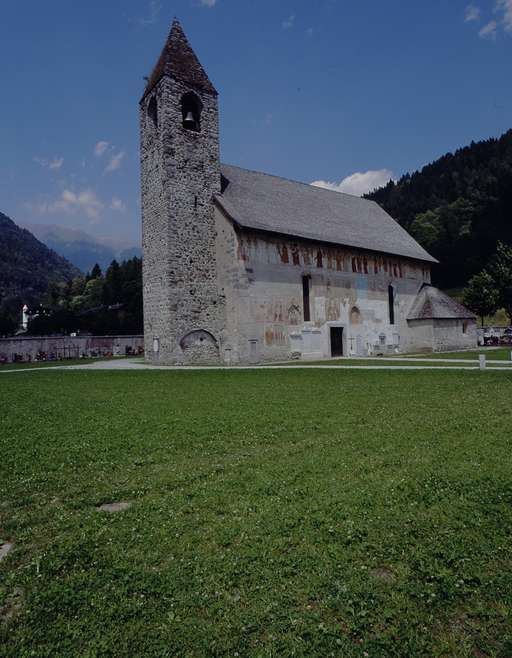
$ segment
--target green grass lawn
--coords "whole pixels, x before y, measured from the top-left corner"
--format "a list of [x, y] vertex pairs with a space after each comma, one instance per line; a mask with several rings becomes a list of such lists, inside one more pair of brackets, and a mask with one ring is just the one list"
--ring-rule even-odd
[[431, 354], [413, 355], [416, 357], [423, 357], [437, 359], [478, 359], [480, 354], [484, 354], [488, 360], [498, 360], [511, 361], [512, 346], [508, 347], [498, 348], [480, 348], [476, 350], [470, 351], [446, 353], [429, 353]]
[[[97, 656], [255, 657], [512, 656], [512, 374], [505, 372], [421, 371], [289, 371], [209, 371], [168, 372], [46, 371], [0, 376], [0, 539], [14, 543], [14, 549], [0, 564], [0, 655], [12, 657]], [[132, 502], [129, 510], [115, 514], [96, 511], [97, 504], [116, 501]]]
[[[371, 359], [332, 359], [317, 361], [312, 361], [304, 360], [287, 362], [285, 365], [303, 367], [320, 365], [321, 366], [380, 366], [384, 368], [403, 367], [407, 366], [412, 367], [418, 367], [461, 368], [473, 368], [478, 367], [477, 361], [465, 363], [461, 363], [438, 361], [428, 361], [422, 360], [419, 356], [413, 360], [383, 359], [378, 357]], [[512, 367], [512, 362], [507, 362], [503, 361], [503, 364], [495, 364], [495, 367]], [[452, 358], [451, 355], [444, 358]], [[470, 359], [473, 357], [466, 357]]]
[[[438, 365], [431, 360], [436, 360], [452, 359], [474, 361], [476, 363], [467, 363], [468, 367], [476, 367], [480, 354], [485, 354], [487, 361], [503, 361], [503, 366], [512, 366], [511, 355], [512, 347], [508, 348], [480, 348], [479, 350], [459, 352], [444, 353], [410, 354], [395, 354], [385, 357], [361, 358], [325, 359], [317, 361], [310, 361], [304, 360], [287, 362], [287, 365], [303, 366], [308, 365], [358, 365], [409, 366], [419, 365], [437, 367], [461, 367], [463, 364], [452, 364], [441, 361]], [[396, 358], [396, 363], [392, 360]], [[406, 359], [415, 359], [409, 361]]]
[[[353, 359], [348, 358], [338, 359], [326, 359], [318, 361], [310, 361], [304, 360], [287, 362], [287, 365], [303, 366], [306, 365], [357, 365], [361, 366], [368, 365], [379, 365], [387, 367], [400, 366], [404, 366], [459, 367], [466, 365], [470, 367], [478, 366], [477, 362], [480, 354], [485, 354], [487, 361], [503, 361], [503, 366], [512, 366], [512, 361], [510, 360], [511, 348], [500, 348], [498, 349], [482, 349], [479, 351], [475, 351], [444, 353], [439, 353], [399, 355], [391, 355], [388, 357], [361, 358]], [[474, 361], [474, 363], [462, 364], [444, 362], [443, 359], [452, 359]], [[431, 360], [440, 360], [439, 364]]]

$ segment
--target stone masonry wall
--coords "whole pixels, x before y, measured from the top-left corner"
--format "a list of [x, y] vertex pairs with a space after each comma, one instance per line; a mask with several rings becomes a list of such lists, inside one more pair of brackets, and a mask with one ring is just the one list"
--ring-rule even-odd
[[[143, 267], [143, 289], [145, 350], [146, 358], [153, 360], [153, 342], [159, 343], [163, 352], [167, 352], [171, 348], [166, 329], [170, 326], [170, 316], [169, 293], [167, 285], [169, 278], [169, 261], [167, 257], [169, 246], [169, 214], [170, 201], [168, 191], [164, 183], [165, 179], [163, 149], [163, 123], [165, 114], [162, 108], [163, 85], [158, 85], [150, 96], [140, 105], [140, 137], [141, 183]], [[149, 114], [148, 105], [153, 98], [157, 105], [157, 116], [155, 121]]]
[[[144, 307], [147, 360], [160, 363], [214, 363], [219, 361], [220, 340], [224, 327], [224, 298], [217, 285], [216, 240], [213, 195], [220, 192], [220, 176], [217, 96], [203, 91], [199, 92], [179, 81], [164, 77], [141, 105], [141, 139], [144, 277]], [[195, 92], [203, 104], [200, 133], [185, 129], [182, 124], [181, 96], [190, 91]], [[148, 114], [149, 105], [154, 96], [158, 102], [158, 125]]]
[[0, 362], [4, 361], [8, 363], [14, 361], [16, 356], [23, 361], [32, 361], [42, 352], [49, 358], [61, 359], [111, 355], [124, 356], [128, 351], [133, 354], [138, 354], [144, 347], [144, 337], [140, 335], [128, 336], [122, 336], [54, 336], [28, 337], [22, 336], [0, 339]]

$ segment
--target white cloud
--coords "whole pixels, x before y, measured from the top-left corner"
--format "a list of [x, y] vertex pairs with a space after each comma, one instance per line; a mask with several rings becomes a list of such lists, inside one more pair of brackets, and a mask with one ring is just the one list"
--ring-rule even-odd
[[314, 34], [314, 29], [311, 27], [306, 30], [306, 34], [308, 37], [312, 37]]
[[32, 160], [41, 166], [41, 167], [46, 168], [52, 170], [59, 170], [62, 166], [64, 162], [64, 157], [56, 157], [52, 159], [43, 158], [34, 156]]
[[387, 184], [393, 177], [393, 172], [387, 169], [371, 170], [364, 172], [357, 172], [345, 178], [339, 183], [324, 181], [314, 181], [311, 185], [338, 192], [342, 192], [357, 196], [361, 196]]
[[473, 4], [471, 4], [466, 7], [465, 12], [465, 22], [479, 21], [481, 16], [481, 12], [479, 7]]
[[125, 155], [125, 151], [121, 151], [118, 153], [113, 155], [110, 160], [104, 172], [113, 172], [118, 170], [121, 166]]
[[[497, 37], [498, 29], [501, 26], [505, 32], [512, 34], [512, 0], [495, 0], [493, 12], [497, 19], [488, 21], [478, 32], [478, 36], [483, 39], [487, 39], [495, 41]], [[465, 14], [465, 22], [477, 22], [481, 20], [481, 9], [476, 5], [472, 3], [466, 7]]]
[[291, 29], [294, 27], [296, 16], [294, 15], [290, 15], [287, 19], [282, 22], [282, 28], [286, 30]]
[[496, 39], [497, 23], [496, 21], [492, 20], [482, 27], [478, 33], [480, 38], [486, 38], [494, 40]]
[[209, 8], [213, 8], [216, 5], [217, 1], [218, 0], [200, 0], [200, 2], [201, 6]]
[[110, 208], [113, 210], [121, 212], [125, 212], [126, 210], [126, 206], [122, 200], [116, 197], [113, 197], [111, 203]]
[[104, 154], [107, 150], [110, 144], [109, 142], [105, 141], [98, 141], [94, 148], [94, 153], [96, 157], [100, 157], [104, 155]]
[[499, 12], [503, 12], [503, 16], [502, 21], [505, 31], [512, 33], [512, 0], [497, 0], [495, 8], [495, 11]]
[[26, 205], [29, 209], [41, 214], [67, 213], [71, 214], [82, 213], [86, 215], [90, 220], [95, 221], [99, 219], [100, 213], [103, 209], [104, 205], [98, 198], [95, 192], [91, 189], [87, 189], [80, 192], [75, 192], [66, 188], [55, 201], [43, 202], [36, 204], [27, 203]]
[[54, 205], [57, 210], [70, 212], [79, 211], [83, 211], [88, 218], [94, 220], [98, 218], [100, 211], [104, 208], [104, 204], [98, 199], [95, 192], [89, 189], [78, 193], [65, 189], [62, 193], [61, 197]]

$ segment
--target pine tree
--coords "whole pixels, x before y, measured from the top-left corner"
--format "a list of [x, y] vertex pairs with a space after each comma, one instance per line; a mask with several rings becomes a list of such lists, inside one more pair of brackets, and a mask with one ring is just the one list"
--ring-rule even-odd
[[105, 275], [104, 302], [107, 306], [121, 302], [122, 290], [122, 272], [119, 263], [114, 259], [108, 268]]
[[101, 278], [102, 276], [102, 272], [101, 268], [97, 262], [93, 267], [91, 271], [91, 272], [86, 275], [86, 280], [87, 282], [91, 280]]

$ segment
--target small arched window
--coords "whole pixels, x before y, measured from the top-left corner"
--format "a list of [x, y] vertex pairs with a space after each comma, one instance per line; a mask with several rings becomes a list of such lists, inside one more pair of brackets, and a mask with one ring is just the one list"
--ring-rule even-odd
[[357, 325], [361, 323], [361, 315], [360, 311], [357, 306], [353, 306], [351, 310], [350, 315], [350, 321], [352, 325]]
[[157, 101], [154, 95], [149, 102], [147, 112], [149, 117], [153, 123], [155, 127], [158, 127], [158, 106]]
[[389, 317], [389, 324], [394, 325], [395, 323], [395, 297], [394, 288], [391, 284], [388, 287], [388, 295]]
[[203, 105], [199, 97], [194, 92], [188, 92], [181, 98], [181, 106], [183, 123], [183, 127], [194, 132], [200, 132], [201, 128], [201, 116]]

